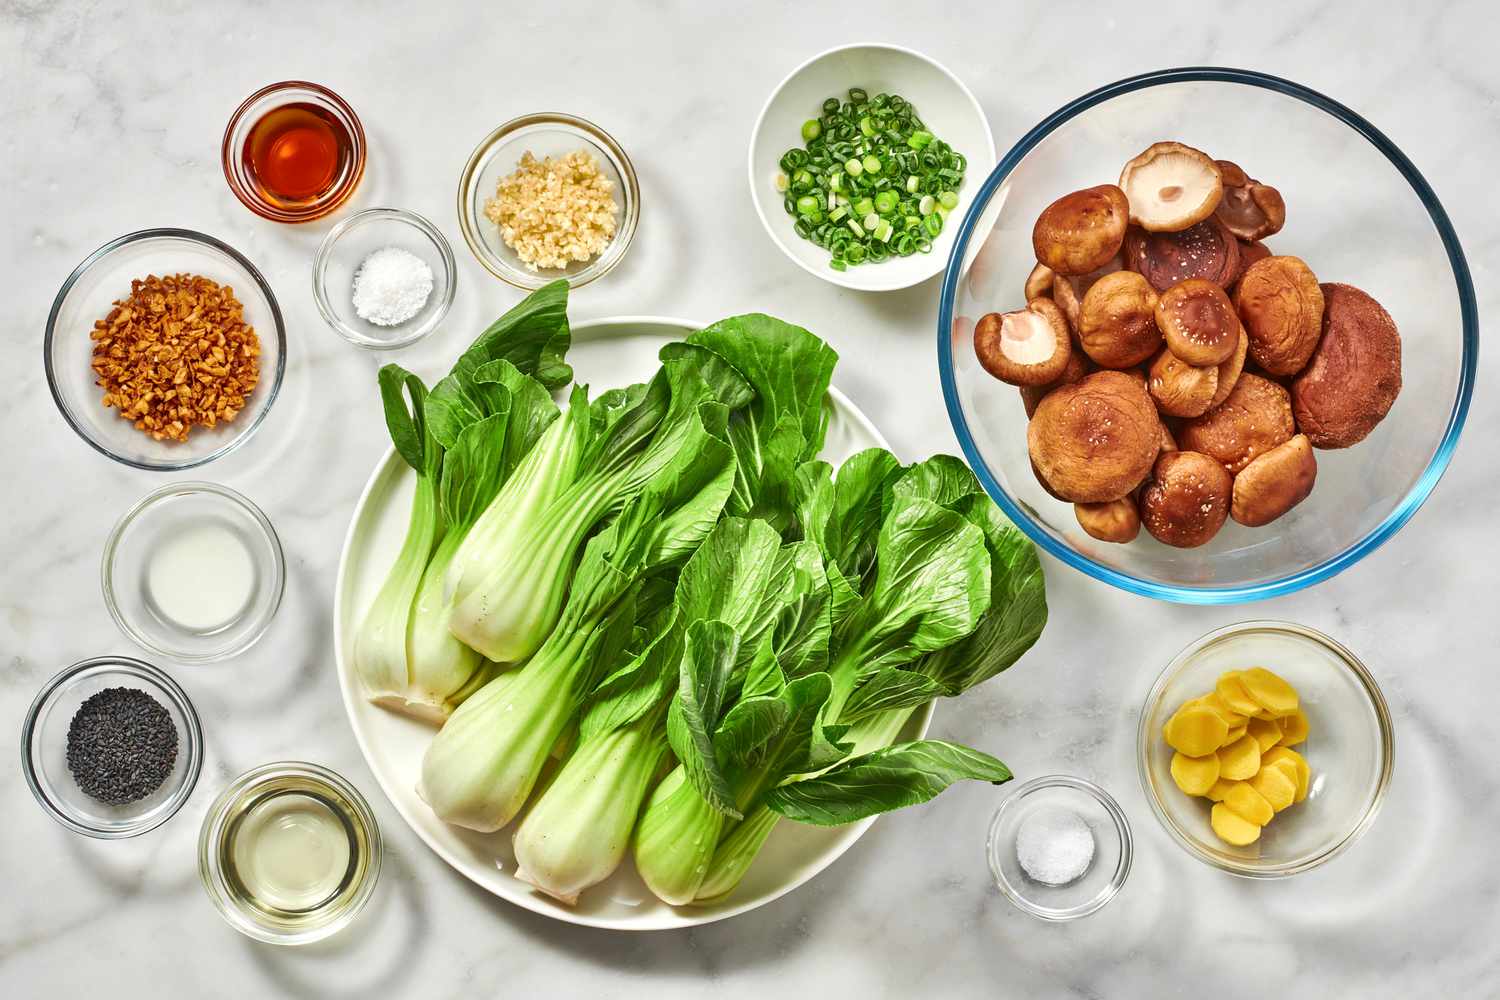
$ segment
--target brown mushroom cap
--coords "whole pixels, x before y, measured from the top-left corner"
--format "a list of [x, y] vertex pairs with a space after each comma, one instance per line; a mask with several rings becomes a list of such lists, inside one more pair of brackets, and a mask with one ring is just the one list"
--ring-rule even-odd
[[1069, 354], [1067, 364], [1061, 377], [1052, 383], [1040, 386], [1021, 385], [1019, 391], [1028, 420], [1033, 416], [1036, 408], [1047, 394], [1061, 385], [1077, 382], [1092, 370], [1087, 358], [1081, 350], [1072, 350]]
[[1224, 194], [1220, 169], [1214, 161], [1203, 152], [1178, 142], [1157, 142], [1128, 162], [1122, 170], [1119, 186], [1128, 198], [1130, 221], [1152, 232], [1176, 232], [1198, 223], [1213, 214]]
[[975, 352], [982, 366], [993, 376], [1012, 385], [1045, 385], [1055, 382], [1062, 376], [1072, 351], [1070, 335], [1063, 313], [1049, 298], [1038, 298], [1029, 302], [1025, 309], [1001, 314], [991, 313], [984, 316], [975, 324], [974, 337]]
[[1223, 195], [1215, 213], [1240, 240], [1255, 241], [1280, 231], [1285, 222], [1286, 208], [1282, 196], [1275, 188], [1248, 177], [1242, 169], [1230, 161], [1218, 160], [1223, 187]]
[[1156, 320], [1172, 353], [1191, 366], [1215, 366], [1229, 359], [1236, 351], [1241, 333], [1241, 323], [1228, 297], [1218, 285], [1201, 278], [1190, 278], [1160, 294], [1155, 313]]
[[1160, 452], [1178, 451], [1179, 449], [1172, 430], [1168, 425], [1166, 421], [1162, 419], [1160, 427]]
[[1025, 301], [1029, 302], [1033, 299], [1043, 297], [1050, 297], [1054, 286], [1055, 272], [1038, 262], [1027, 277], [1024, 292]]
[[1128, 496], [1112, 501], [1097, 503], [1074, 504], [1076, 519], [1085, 532], [1092, 537], [1101, 541], [1124, 544], [1132, 541], [1139, 533], [1140, 521], [1136, 505], [1133, 499]]
[[1244, 369], [1248, 353], [1248, 338], [1242, 327], [1237, 347], [1234, 354], [1218, 366], [1218, 387], [1210, 408], [1216, 407], [1223, 403], [1236, 384]]
[[1390, 410], [1402, 386], [1400, 335], [1392, 318], [1378, 302], [1362, 290], [1346, 284], [1328, 283], [1321, 285], [1324, 301], [1321, 337], [1307, 367], [1292, 381], [1291, 394], [1298, 427], [1316, 448], [1345, 448], [1365, 438]]
[[1185, 422], [1177, 437], [1182, 448], [1207, 454], [1221, 462], [1231, 475], [1238, 473], [1256, 457], [1285, 442], [1296, 433], [1289, 394], [1282, 385], [1250, 373], [1243, 373], [1224, 401], [1201, 416]]
[[1138, 228], [1129, 229], [1125, 242], [1125, 261], [1128, 268], [1143, 275], [1159, 293], [1191, 278], [1202, 278], [1226, 288], [1239, 275], [1239, 243], [1222, 223], [1214, 217], [1176, 233], [1150, 233]]
[[1155, 320], [1156, 293], [1144, 278], [1132, 271], [1118, 271], [1103, 276], [1090, 287], [1081, 304], [1079, 335], [1081, 346], [1095, 363], [1107, 368], [1124, 368], [1144, 362], [1160, 348], [1162, 337]]
[[1233, 290], [1250, 266], [1257, 262], [1273, 255], [1272, 251], [1264, 243], [1254, 242], [1238, 241], [1238, 270], [1227, 289]]
[[1324, 314], [1323, 294], [1313, 273], [1301, 259], [1293, 256], [1272, 256], [1257, 262], [1247, 269], [1236, 287], [1234, 303], [1249, 338], [1249, 354], [1256, 364], [1270, 374], [1281, 376], [1296, 374], [1306, 366], [1319, 342]]
[[1282, 444], [1257, 457], [1234, 477], [1231, 508], [1231, 516], [1238, 522], [1250, 527], [1258, 527], [1273, 522], [1310, 495], [1315, 483], [1317, 468], [1312, 446], [1306, 435], [1298, 434]]
[[1099, 371], [1069, 385], [1060, 386], [1042, 400], [1028, 426], [1028, 450], [1037, 473], [1053, 494], [1071, 502], [1103, 502], [1118, 499], [1133, 490], [1149, 472], [1160, 445], [1160, 421], [1152, 402], [1139, 381], [1123, 372]]
[[1148, 391], [1162, 414], [1180, 417], [1196, 417], [1207, 411], [1211, 406], [1218, 387], [1218, 366], [1192, 366], [1183, 361], [1168, 347], [1163, 349], [1152, 363], [1148, 375]]
[[1124, 269], [1124, 254], [1117, 254], [1102, 267], [1085, 275], [1057, 276], [1053, 288], [1053, 299], [1063, 311], [1075, 336], [1081, 327], [1081, 303], [1087, 292], [1098, 280], [1107, 274], [1114, 273]]
[[1033, 245], [1037, 260], [1058, 274], [1069, 275], [1085, 274], [1103, 266], [1120, 250], [1129, 216], [1129, 204], [1123, 191], [1113, 185], [1101, 185], [1068, 194], [1049, 205], [1040, 215], [1033, 229]]
[[1232, 478], [1220, 463], [1210, 456], [1192, 451], [1178, 451], [1163, 454], [1158, 458], [1140, 496], [1140, 518], [1147, 531], [1160, 542], [1177, 547], [1188, 548], [1204, 545], [1219, 531], [1227, 517], [1233, 485]]

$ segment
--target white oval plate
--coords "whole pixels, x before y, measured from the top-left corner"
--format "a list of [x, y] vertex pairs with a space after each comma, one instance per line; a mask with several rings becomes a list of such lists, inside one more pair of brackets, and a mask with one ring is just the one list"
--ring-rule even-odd
[[[585, 892], [576, 907], [567, 907], [516, 879], [511, 827], [488, 835], [450, 826], [437, 818], [415, 792], [421, 761], [434, 729], [366, 702], [350, 656], [354, 631], [394, 560], [407, 527], [413, 472], [389, 449], [374, 470], [356, 506], [341, 555], [335, 594], [335, 653], [344, 704], [358, 744], [386, 796], [405, 821], [428, 846], [462, 874], [494, 894], [530, 910], [570, 923], [622, 930], [655, 930], [706, 924], [755, 909], [799, 887], [838, 859], [874, 823], [874, 818], [837, 829], [780, 823], [738, 889], [725, 901], [710, 907], [670, 907], [652, 896], [628, 859], [609, 880]], [[581, 382], [604, 388], [645, 380], [656, 370], [658, 348], [703, 326], [682, 320], [656, 317], [623, 317], [577, 323], [572, 327], [573, 345], [568, 358]], [[874, 425], [837, 389], [829, 390], [833, 406], [823, 457], [836, 464], [860, 449], [889, 446]], [[902, 738], [915, 739], [925, 734], [932, 715], [931, 706], [915, 714]]]

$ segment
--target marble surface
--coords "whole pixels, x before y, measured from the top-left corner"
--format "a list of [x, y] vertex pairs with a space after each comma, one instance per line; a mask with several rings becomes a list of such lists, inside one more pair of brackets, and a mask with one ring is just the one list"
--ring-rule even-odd
[[[1004, 790], [963, 786], [926, 808], [885, 819], [827, 874], [759, 912], [701, 930], [634, 936], [564, 926], [485, 896], [425, 849], [379, 794], [345, 723], [331, 664], [330, 605], [339, 546], [358, 490], [387, 441], [376, 411], [375, 357], [344, 345], [318, 319], [308, 283], [310, 255], [328, 226], [282, 227], [253, 218], [227, 191], [217, 163], [222, 123], [245, 94], [276, 78], [307, 77], [337, 88], [363, 115], [373, 146], [358, 204], [404, 206], [432, 217], [456, 245], [462, 276], [447, 329], [401, 359], [428, 374], [518, 296], [472, 262], [457, 233], [452, 187], [471, 144], [502, 119], [553, 105], [603, 122], [636, 157], [645, 207], [636, 246], [615, 274], [575, 296], [575, 316], [658, 313], [705, 317], [763, 308], [822, 332], [843, 354], [837, 380], [908, 457], [956, 447], [935, 386], [936, 281], [905, 292], [860, 296], [811, 279], [772, 248], [750, 206], [741, 162], [750, 124], [774, 82], [817, 49], [862, 35], [907, 43], [945, 62], [976, 91], [1003, 149], [1038, 118], [1094, 85], [1163, 64], [1239, 64], [1295, 78], [1351, 104], [1408, 151], [1450, 209], [1474, 270], [1482, 315], [1495, 316], [1500, 251], [1492, 178], [1500, 153], [1500, 80], [1488, 3], [1429, 3], [1388, 15], [1356, 2], [1246, 7], [1164, 2], [1087, 14], [1081, 4], [956, 2], [930, 12], [910, 3], [768, 4], [729, 16], [710, 3], [527, 5], [76, 3], [6, 0], [0, 3], [0, 194], [4, 398], [0, 720], [13, 735], [34, 692], [61, 665], [104, 652], [137, 653], [108, 620], [98, 589], [99, 550], [115, 517], [165, 478], [109, 463], [73, 437], [50, 402], [38, 355], [54, 289], [88, 250], [129, 229], [166, 225], [204, 229], [240, 248], [264, 270], [285, 309], [292, 350], [282, 397], [252, 445], [200, 472], [254, 498], [276, 524], [288, 554], [287, 599], [269, 637], [250, 654], [219, 666], [171, 666], [202, 712], [209, 750], [201, 786], [182, 815], [154, 834], [119, 844], [86, 841], [57, 826], [30, 801], [13, 746], [0, 769], [0, 996], [196, 996], [752, 996], [794, 988], [845, 996], [1182, 995], [1452, 996], [1489, 994], [1500, 980], [1500, 873], [1492, 846], [1500, 815], [1494, 615], [1500, 560], [1489, 516], [1500, 487], [1492, 345], [1454, 466], [1415, 521], [1363, 563], [1314, 591], [1248, 608], [1189, 609], [1135, 599], [1048, 562], [1053, 627], [1013, 672], [940, 712], [936, 732], [998, 750], [1020, 775], [1067, 771], [1096, 779], [1117, 794], [1137, 833], [1136, 869], [1115, 903], [1075, 925], [1041, 925], [1011, 907], [992, 886], [983, 859], [984, 826]], [[1237, 881], [1187, 859], [1154, 822], [1136, 779], [1133, 741], [1139, 700], [1165, 658], [1204, 630], [1249, 616], [1288, 617], [1330, 631], [1367, 658], [1393, 707], [1399, 744], [1395, 780], [1379, 823], [1351, 852], [1319, 871], [1273, 885]], [[324, 762], [368, 792], [389, 842], [378, 900], [347, 934], [301, 951], [254, 944], [222, 924], [199, 887], [193, 858], [198, 821], [217, 788], [249, 765], [292, 756]]]

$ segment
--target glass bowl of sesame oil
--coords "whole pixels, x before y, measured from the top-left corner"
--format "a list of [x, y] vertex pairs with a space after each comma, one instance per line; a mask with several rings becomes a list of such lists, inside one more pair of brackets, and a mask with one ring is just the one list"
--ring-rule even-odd
[[206, 814], [199, 838], [199, 872], [206, 891], [226, 921], [243, 934], [270, 944], [300, 945], [323, 939], [350, 923], [372, 896], [381, 866], [382, 842], [377, 823], [365, 799], [348, 781], [326, 768], [303, 762], [277, 762], [256, 767], [237, 778], [221, 792]]
[[225, 130], [221, 152], [224, 174], [232, 191], [246, 207], [262, 217], [292, 224], [325, 217], [345, 202], [359, 184], [365, 166], [366, 142], [362, 126], [352, 108], [337, 93], [319, 85], [302, 81], [285, 81], [262, 88], [244, 101], [231, 118]]

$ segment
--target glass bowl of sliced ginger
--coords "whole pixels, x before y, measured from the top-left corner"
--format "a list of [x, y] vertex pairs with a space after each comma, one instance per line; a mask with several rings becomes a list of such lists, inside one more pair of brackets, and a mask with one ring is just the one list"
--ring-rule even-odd
[[1391, 779], [1394, 755], [1392, 723], [1386, 702], [1369, 670], [1348, 648], [1312, 628], [1284, 622], [1250, 621], [1220, 628], [1194, 641], [1168, 664], [1145, 699], [1138, 732], [1138, 761], [1143, 788], [1156, 816], [1173, 839], [1198, 860], [1238, 876], [1278, 879], [1315, 868], [1348, 849], [1371, 826], [1379, 811]]

